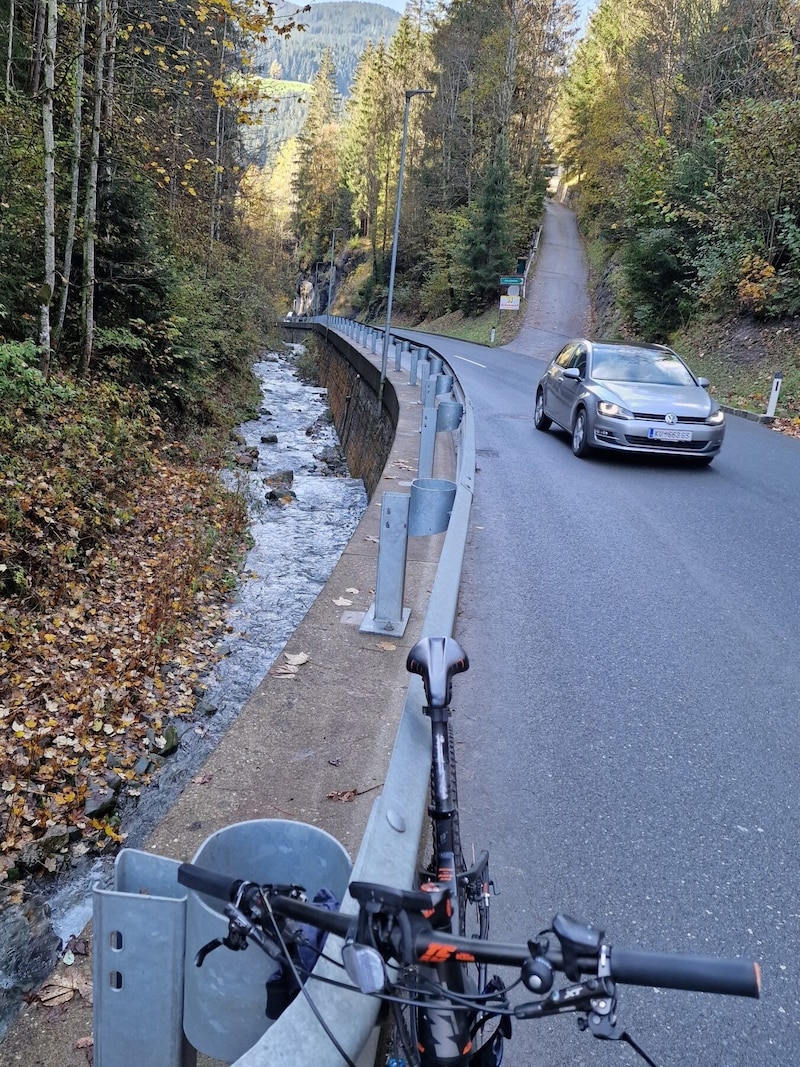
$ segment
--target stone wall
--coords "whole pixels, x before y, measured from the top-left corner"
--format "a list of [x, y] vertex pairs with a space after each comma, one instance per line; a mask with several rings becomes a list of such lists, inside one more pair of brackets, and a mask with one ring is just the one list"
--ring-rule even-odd
[[353, 477], [362, 479], [370, 499], [385, 467], [393, 442], [397, 417], [397, 401], [393, 386], [387, 381], [384, 385], [383, 404], [378, 404], [379, 372], [347, 339], [331, 333], [326, 343], [323, 332], [318, 338], [318, 367], [320, 382], [327, 390], [335, 425]]

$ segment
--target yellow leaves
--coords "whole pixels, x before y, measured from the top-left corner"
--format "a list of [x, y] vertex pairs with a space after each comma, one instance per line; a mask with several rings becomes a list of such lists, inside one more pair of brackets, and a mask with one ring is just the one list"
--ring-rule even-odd
[[[222, 493], [212, 475], [194, 472], [177, 452], [174, 468], [167, 453], [152, 458], [152, 473], [140, 483], [129, 507], [130, 521], [117, 527], [95, 551], [79, 578], [64, 584], [65, 599], [55, 607], [27, 615], [18, 610], [13, 627], [0, 617], [0, 639], [5, 648], [0, 669], [0, 803], [0, 856], [11, 857], [55, 821], [84, 829], [112, 849], [124, 839], [114, 823], [98, 819], [89, 823], [82, 814], [89, 786], [102, 781], [112, 765], [126, 792], [138, 793], [137, 760], [153, 749], [146, 736], [149, 728], [158, 733], [178, 715], [191, 709], [196, 699], [193, 689], [213, 658], [213, 640], [221, 628], [227, 600], [230, 553], [246, 523], [245, 504]], [[205, 595], [200, 602], [192, 594], [201, 579]], [[218, 531], [210, 549], [207, 537], [210, 528]]]

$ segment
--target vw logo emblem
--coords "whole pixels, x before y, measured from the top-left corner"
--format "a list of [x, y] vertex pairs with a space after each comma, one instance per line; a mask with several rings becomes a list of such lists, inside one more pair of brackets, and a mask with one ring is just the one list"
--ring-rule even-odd
[[674, 425], [678, 423], [678, 418], [676, 414], [672, 413], [667, 413], [665, 416], [665, 422], [669, 425]]

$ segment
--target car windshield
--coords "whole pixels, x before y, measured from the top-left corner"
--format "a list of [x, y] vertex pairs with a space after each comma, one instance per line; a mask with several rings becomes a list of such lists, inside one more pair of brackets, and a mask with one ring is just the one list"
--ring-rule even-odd
[[597, 380], [638, 383], [692, 386], [697, 384], [687, 368], [676, 355], [668, 350], [618, 346], [601, 347], [597, 346], [593, 352], [591, 376]]

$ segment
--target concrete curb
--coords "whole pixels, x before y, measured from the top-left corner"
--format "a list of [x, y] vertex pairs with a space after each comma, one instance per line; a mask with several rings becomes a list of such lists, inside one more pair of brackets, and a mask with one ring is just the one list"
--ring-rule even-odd
[[770, 427], [775, 421], [773, 416], [751, 412], [743, 409], [720, 403], [720, 407], [724, 412]]

